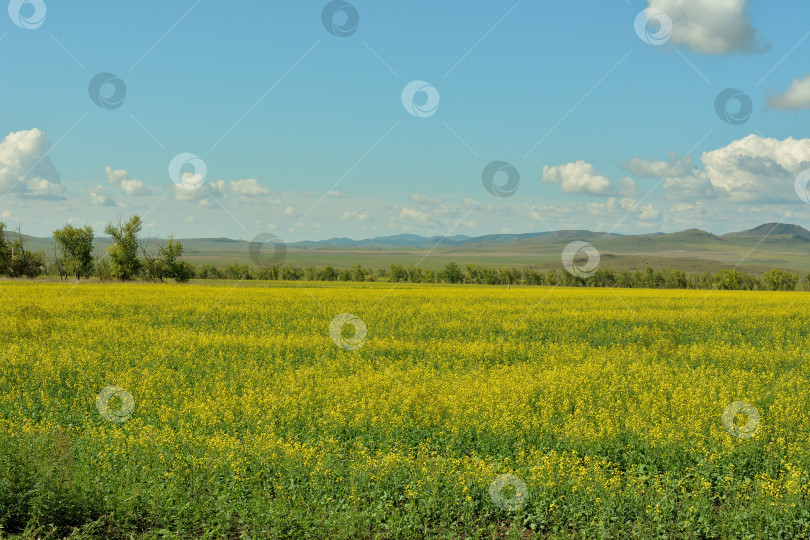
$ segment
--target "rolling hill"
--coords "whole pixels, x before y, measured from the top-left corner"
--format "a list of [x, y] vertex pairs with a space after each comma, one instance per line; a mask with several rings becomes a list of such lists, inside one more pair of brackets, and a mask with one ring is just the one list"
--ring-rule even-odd
[[[658, 233], [639, 235], [624, 235], [583, 230], [568, 230], [514, 234], [494, 234], [474, 237], [459, 235], [444, 238], [405, 234], [364, 239], [337, 238], [315, 241], [302, 241], [288, 244], [286, 263], [294, 266], [327, 265], [346, 267], [357, 263], [374, 268], [385, 268], [392, 264], [417, 264], [426, 268], [441, 268], [450, 260], [462, 264], [480, 264], [488, 266], [528, 266], [540, 268], [559, 268], [561, 251], [572, 240], [582, 240], [590, 243], [600, 251], [603, 266], [618, 269], [640, 270], [649, 265], [655, 268], [671, 267], [690, 272], [717, 270], [734, 266], [749, 272], [760, 273], [773, 267], [805, 272], [810, 271], [810, 231], [796, 224], [766, 223], [747, 230], [718, 235], [694, 228], [672, 233]], [[185, 248], [184, 258], [193, 264], [213, 264], [221, 266], [235, 262], [252, 264], [248, 251], [249, 241], [224, 238], [190, 238], [181, 240]], [[49, 238], [26, 237], [30, 249], [44, 252], [48, 261], [54, 258], [54, 242]], [[109, 238], [96, 238], [96, 255], [104, 255]]]

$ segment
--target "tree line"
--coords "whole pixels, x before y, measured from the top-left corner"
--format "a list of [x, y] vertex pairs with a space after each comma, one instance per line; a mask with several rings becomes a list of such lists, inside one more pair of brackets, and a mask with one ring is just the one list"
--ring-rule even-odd
[[169, 279], [184, 283], [190, 279], [243, 279], [305, 281], [349, 281], [358, 282], [377, 281], [419, 283], [460, 283], [498, 285], [527, 285], [638, 288], [755, 290], [792, 291], [801, 283], [803, 289], [810, 290], [810, 272], [800, 279], [799, 274], [780, 269], [771, 269], [761, 277], [735, 269], [725, 269], [718, 272], [687, 273], [671, 268], [656, 270], [648, 266], [644, 271], [616, 270], [601, 267], [587, 277], [574, 275], [564, 270], [521, 269], [512, 267], [498, 268], [469, 264], [462, 269], [456, 262], [448, 262], [442, 270], [424, 269], [414, 265], [391, 264], [388, 269], [372, 269], [356, 264], [348, 268], [338, 268], [328, 265], [321, 267], [270, 266], [258, 268], [235, 262], [227, 266], [203, 265], [196, 267], [181, 259], [184, 247], [170, 235], [167, 239], [139, 239], [143, 221], [137, 214], [127, 220], [109, 223], [103, 231], [112, 238], [104, 257], [94, 255], [94, 230], [88, 226], [81, 228], [68, 224], [54, 231], [54, 263], [46, 266], [44, 253], [29, 250], [18, 225], [17, 238], [9, 241], [5, 224], [0, 221], [0, 275], [12, 277], [36, 277], [42, 274], [79, 279], [95, 276], [102, 280], [118, 279], [124, 281], [140, 278], [157, 281]]
[[615, 270], [601, 267], [588, 277], [578, 277], [564, 270], [521, 269], [510, 267], [498, 269], [479, 265], [466, 265], [463, 270], [456, 262], [450, 262], [441, 270], [424, 269], [416, 266], [405, 266], [393, 264], [387, 269], [373, 269], [357, 265], [347, 268], [336, 268], [329, 265], [321, 267], [312, 266], [303, 268], [291, 266], [282, 266], [263, 268], [252, 268], [237, 262], [221, 269], [211, 264], [195, 268], [195, 277], [199, 279], [239, 279], [321, 281], [378, 281], [414, 283], [457, 283], [499, 285], [575, 286], [592, 287], [689, 289], [752, 290], [794, 291], [800, 283], [805, 290], [810, 290], [810, 272], [800, 279], [798, 274], [780, 269], [771, 269], [761, 277], [734, 269], [726, 269], [716, 272], [686, 273], [680, 270], [668, 268], [657, 270], [649, 266], [643, 271]]

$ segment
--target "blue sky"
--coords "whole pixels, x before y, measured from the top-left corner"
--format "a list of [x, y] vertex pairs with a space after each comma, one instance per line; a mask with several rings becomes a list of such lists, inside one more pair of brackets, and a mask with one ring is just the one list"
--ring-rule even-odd
[[[46, 235], [66, 222], [93, 225], [99, 233], [106, 222], [138, 212], [154, 235], [245, 238], [269, 231], [288, 241], [345, 236], [356, 238], [402, 233], [471, 235], [583, 228], [635, 234], [698, 227], [717, 232], [739, 231], [770, 220], [810, 225], [810, 210], [795, 193], [794, 178], [810, 165], [810, 3], [732, 0], [720, 3], [678, 0], [563, 2], [351, 2], [360, 22], [351, 36], [333, 36], [321, 22], [326, 2], [250, 2], [236, 5], [208, 0], [164, 2], [83, 2], [81, 10], [63, 2], [12, 0], [10, 12], [21, 13], [23, 28], [0, 12], [0, 103], [0, 219], [35, 235]], [[482, 169], [496, 159], [509, 163], [521, 176], [513, 196], [495, 197], [482, 186]], [[113, 73], [127, 86], [121, 106], [107, 110], [92, 101], [87, 86], [98, 73]], [[403, 107], [402, 90], [414, 79], [430, 83], [439, 97], [438, 109], [420, 118]], [[751, 117], [738, 124], [724, 122], [715, 111], [715, 97], [726, 88], [738, 88], [752, 103]], [[634, 20], [643, 9], [658, 9], [673, 24], [662, 45], [648, 44], [634, 30]], [[208, 171], [190, 185], [171, 181], [167, 167], [178, 153], [195, 154]], [[654, 38], [661, 18], [656, 14], [646, 28]], [[107, 97], [114, 88], [108, 83], [100, 91]], [[426, 95], [415, 95], [417, 109]]]

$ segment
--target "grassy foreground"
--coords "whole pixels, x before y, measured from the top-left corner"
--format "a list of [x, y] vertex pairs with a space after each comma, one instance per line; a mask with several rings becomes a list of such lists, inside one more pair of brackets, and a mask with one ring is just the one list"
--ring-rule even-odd
[[1, 283], [5, 307], [0, 315], [0, 537], [145, 538], [540, 538], [603, 537], [810, 538], [810, 354], [810, 304], [807, 293], [576, 289], [525, 287], [338, 285], [290, 286], [107, 284], [15, 283]]

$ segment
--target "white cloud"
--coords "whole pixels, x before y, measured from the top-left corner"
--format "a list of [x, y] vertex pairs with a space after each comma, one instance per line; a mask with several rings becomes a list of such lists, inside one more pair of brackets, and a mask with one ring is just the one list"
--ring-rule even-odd
[[617, 214], [626, 213], [635, 209], [636, 209], [637, 203], [636, 199], [627, 197], [620, 199], [613, 197], [609, 197], [606, 202], [589, 202], [585, 204], [585, 208], [588, 213], [595, 216], [599, 216], [607, 214]]
[[108, 183], [113, 184], [119, 184], [123, 180], [131, 178], [129, 174], [126, 170], [115, 170], [109, 166], [105, 166], [105, 172], [108, 179]]
[[654, 208], [654, 204], [648, 204], [642, 207], [641, 212], [639, 219], [643, 221], [653, 221], [657, 219], [660, 215], [660, 211]]
[[47, 155], [51, 145], [44, 133], [36, 128], [10, 133], [0, 143], [0, 191], [4, 193], [11, 192], [23, 197], [50, 199], [62, 198], [63, 187], [60, 182], [60, 175]]
[[703, 153], [700, 159], [702, 168], [693, 163], [691, 157], [679, 158], [671, 152], [669, 161], [632, 158], [621, 166], [640, 176], [663, 177], [663, 187], [669, 199], [687, 201], [718, 198], [739, 202], [762, 201], [795, 201], [794, 181], [797, 174], [810, 166], [810, 139], [783, 139], [765, 138], [752, 134], [720, 148]]
[[399, 219], [403, 220], [421, 222], [427, 222], [430, 216], [426, 213], [418, 210], [405, 207], [402, 207], [399, 214]]
[[676, 203], [669, 207], [669, 211], [672, 215], [672, 218], [677, 221], [681, 219], [689, 220], [687, 219], [702, 218], [712, 216], [714, 213], [712, 209], [701, 201], [697, 201], [693, 203], [683, 202]]
[[618, 194], [623, 196], [630, 197], [636, 197], [640, 195], [640, 192], [636, 185], [634, 180], [629, 177], [623, 177], [617, 182], [618, 190]]
[[8, 219], [11, 218], [11, 213], [9, 210], [3, 211], [5, 212], [0, 213], [0, 218]]
[[151, 194], [150, 190], [146, 187], [142, 181], [131, 178], [129, 173], [125, 170], [115, 170], [108, 166], [104, 168], [109, 184], [117, 184], [125, 194], [129, 196], [140, 195], [149, 195]]
[[810, 74], [802, 79], [793, 78], [791, 84], [785, 92], [769, 95], [767, 99], [768, 106], [774, 109], [785, 109], [789, 110], [810, 109]]
[[103, 206], [116, 206], [115, 201], [110, 198], [106, 195], [104, 191], [104, 187], [99, 185], [89, 188], [90, 194], [91, 203], [94, 205]]
[[120, 187], [125, 194], [130, 196], [135, 195], [150, 195], [151, 191], [146, 187], [142, 181], [134, 179], [130, 180], [123, 180], [120, 185]]
[[345, 211], [342, 215], [340, 219], [345, 220], [364, 221], [371, 216], [366, 212], [349, 211]]
[[414, 193], [410, 195], [411, 200], [418, 203], [437, 205], [441, 204], [441, 200], [434, 198], [418, 193]]
[[271, 194], [270, 190], [260, 185], [254, 177], [241, 180], [231, 181], [228, 184], [228, 190], [233, 193], [246, 196], [267, 195]]
[[[228, 190], [228, 184], [223, 180], [218, 180], [213, 182], [204, 182], [196, 189], [190, 189], [178, 184], [172, 184], [171, 189], [174, 194], [175, 201], [199, 201], [213, 197], [222, 197]], [[198, 175], [187, 172], [183, 173], [184, 185], [197, 185], [196, 178]], [[199, 203], [205, 206], [207, 204]]]
[[705, 54], [755, 53], [764, 52], [769, 47], [761, 45], [759, 32], [750, 23], [746, 0], [648, 0], [649, 6], [661, 10], [672, 19], [672, 32], [668, 42], [673, 45], [683, 45], [698, 53]]
[[284, 214], [288, 216], [293, 216], [295, 213], [295, 207], [293, 206], [287, 206], [284, 211]]
[[700, 169], [693, 164], [692, 157], [688, 155], [681, 157], [670, 150], [667, 160], [631, 158], [619, 166], [637, 176], [663, 179], [663, 187], [669, 198], [678, 200], [716, 198], [719, 193], [706, 176], [701, 174]]
[[691, 156], [680, 157], [675, 153], [671, 151], [668, 154], [669, 160], [644, 159], [633, 157], [618, 166], [627, 170], [632, 174], [639, 177], [656, 178], [675, 176], [681, 176], [692, 173], [694, 169]]
[[212, 192], [209, 185], [204, 184], [197, 189], [189, 189], [177, 184], [172, 184], [171, 189], [174, 194], [175, 201], [198, 201], [202, 204], [201, 200], [205, 199], [210, 196], [212, 196]]
[[810, 139], [795, 139], [791, 137], [781, 140], [765, 138], [752, 134], [723, 147], [703, 154], [701, 160], [705, 166], [703, 173], [710, 181], [712, 185], [725, 191], [732, 200], [741, 201], [795, 199], [794, 183], [796, 175], [803, 169], [810, 167]]
[[669, 208], [669, 212], [667, 218], [676, 224], [685, 225], [691, 228], [704, 223], [708, 219], [717, 217], [719, 210], [712, 205], [707, 205], [700, 201], [693, 202], [695, 203], [683, 202], [675, 203]]
[[663, 186], [668, 198], [675, 200], [686, 200], [713, 199], [719, 197], [722, 193], [715, 187], [707, 176], [701, 173], [676, 177], [671, 177], [664, 180]]
[[609, 179], [601, 175], [594, 166], [582, 160], [557, 166], [543, 166], [542, 181], [559, 184], [563, 193], [586, 194], [605, 196], [616, 194], [616, 190]]

